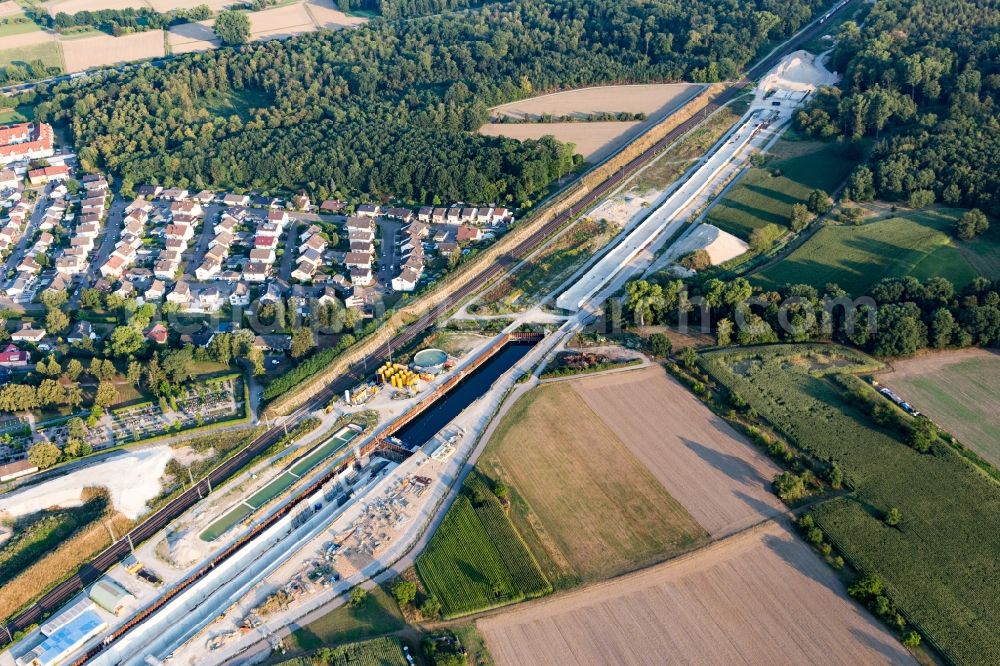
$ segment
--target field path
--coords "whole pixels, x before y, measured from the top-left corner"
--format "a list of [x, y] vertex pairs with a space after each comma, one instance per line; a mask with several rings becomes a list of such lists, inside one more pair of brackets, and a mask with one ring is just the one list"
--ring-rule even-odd
[[675, 560], [572, 592], [525, 604], [484, 618], [477, 623], [498, 666], [542, 664], [764, 664], [913, 664], [909, 654], [862, 608], [843, 594], [843, 586], [829, 567], [783, 525], [771, 520]]

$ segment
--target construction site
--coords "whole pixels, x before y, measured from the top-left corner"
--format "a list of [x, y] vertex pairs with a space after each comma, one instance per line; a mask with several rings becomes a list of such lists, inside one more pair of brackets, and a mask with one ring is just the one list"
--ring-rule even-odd
[[[521, 375], [543, 366], [589, 319], [595, 303], [647, 266], [659, 248], [691, 229], [681, 230], [742, 170], [752, 154], [774, 140], [809, 91], [776, 87], [758, 91], [758, 100], [735, 129], [725, 136], [677, 187], [615, 241], [610, 249], [567, 283], [555, 303], [564, 311], [557, 331], [548, 335], [516, 332], [528, 315], [520, 318], [460, 361], [435, 353], [425, 354], [416, 367], [390, 362], [377, 367], [330, 412], [314, 414], [327, 420], [367, 410], [377, 410], [384, 421], [370, 433], [356, 426], [344, 426], [318, 442], [307, 439], [291, 464], [270, 462], [248, 471], [238, 492], [213, 492], [184, 519], [188, 543], [201, 542], [191, 563], [175, 562], [175, 571], [151, 554], [156, 537], [104, 576], [115, 595], [98, 593], [110, 610], [86, 591], [0, 656], [0, 666], [36, 664], [217, 664], [240, 655], [261, 641], [280, 648], [280, 634], [304, 614], [342, 602], [350, 589], [384, 574], [413, 551], [439, 520], [479, 441]], [[104, 598], [117, 595], [116, 604]]]

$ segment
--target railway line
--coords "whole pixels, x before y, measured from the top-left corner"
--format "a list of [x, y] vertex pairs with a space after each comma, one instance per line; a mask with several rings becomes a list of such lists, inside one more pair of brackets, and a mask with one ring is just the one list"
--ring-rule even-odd
[[569, 209], [560, 212], [507, 253], [472, 276], [446, 300], [434, 307], [402, 331], [387, 345], [386, 353], [378, 352], [368, 355], [352, 369], [318, 391], [311, 400], [285, 417], [280, 424], [273, 426], [189, 488], [170, 501], [82, 567], [80, 571], [52, 588], [33, 604], [4, 625], [0, 648], [11, 642], [14, 634], [40, 622], [86, 586], [95, 581], [129, 552], [133, 544], [144, 542], [197, 503], [211, 488], [225, 482], [258, 454], [265, 450], [311, 411], [324, 406], [334, 397], [362, 380], [364, 372], [357, 367], [375, 367], [386, 360], [389, 348], [398, 349], [408, 344], [431, 327], [454, 306], [500, 276], [578, 214], [587, 210], [621, 185], [653, 160], [671, 144], [699, 124], [705, 117], [737, 97], [745, 87], [775, 66], [783, 57], [822, 32], [828, 19], [861, 0], [848, 0], [835, 7], [749, 69], [741, 80], [730, 84], [698, 114], [682, 122], [656, 143], [595, 187]]

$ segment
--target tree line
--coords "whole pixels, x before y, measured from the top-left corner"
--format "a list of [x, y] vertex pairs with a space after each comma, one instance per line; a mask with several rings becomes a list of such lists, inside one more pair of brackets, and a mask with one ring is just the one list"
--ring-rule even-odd
[[862, 26], [848, 21], [840, 28], [830, 68], [845, 73], [841, 87], [819, 91], [810, 108], [799, 113], [795, 121], [799, 129], [810, 135], [854, 141], [867, 138], [876, 142], [869, 166], [861, 166], [856, 180], [865, 186], [849, 188], [849, 196], [862, 201], [876, 197], [923, 206], [936, 202], [979, 209], [994, 216], [1000, 215], [1000, 181], [994, 176], [1000, 168], [1000, 112], [996, 103], [1000, 92], [1000, 41], [997, 37], [1000, 14], [997, 4], [966, 0], [886, 0], [873, 4]]
[[[471, 11], [406, 21], [373, 21], [357, 29], [315, 34], [180, 57], [161, 68], [139, 68], [54, 86], [37, 108], [38, 119], [70, 123], [84, 168], [116, 172], [124, 185], [150, 181], [187, 187], [225, 189], [305, 188], [317, 196], [382, 196], [419, 204], [443, 199], [528, 205], [553, 181], [577, 166], [572, 147], [550, 139], [522, 141], [478, 135], [475, 130], [489, 118], [489, 107], [547, 91], [597, 84], [687, 80], [710, 81], [732, 77], [777, 39], [792, 34], [827, 3], [822, 0], [757, 0], [738, 4], [696, 0], [681, 4], [668, 0], [522, 0]], [[232, 101], [236, 112], [217, 113], [219, 99]]]
[[942, 276], [921, 281], [913, 277], [881, 279], [869, 292], [870, 301], [857, 301], [833, 283], [821, 291], [809, 285], [789, 285], [779, 290], [765, 291], [741, 277], [727, 282], [713, 278], [702, 284], [687, 284], [681, 280], [636, 280], [626, 284], [623, 312], [627, 320], [639, 325], [682, 323], [714, 332], [720, 345], [750, 345], [782, 342], [835, 341], [852, 345], [879, 356], [909, 356], [924, 348], [940, 349], [1000, 345], [1000, 282], [978, 277], [960, 290]]

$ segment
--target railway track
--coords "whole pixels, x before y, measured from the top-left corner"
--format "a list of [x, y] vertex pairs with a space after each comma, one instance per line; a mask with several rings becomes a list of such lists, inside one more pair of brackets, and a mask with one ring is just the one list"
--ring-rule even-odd
[[[319, 391], [312, 400], [285, 417], [280, 425], [275, 425], [156, 512], [81, 568], [79, 572], [61, 582], [5, 625], [0, 648], [11, 642], [13, 634], [40, 622], [86, 586], [95, 581], [130, 551], [131, 545], [144, 542], [197, 503], [211, 488], [225, 482], [258, 454], [265, 450], [311, 411], [323, 407], [333, 398], [363, 380], [363, 372], [355, 367]], [[578, 214], [590, 208], [654, 159], [671, 144], [699, 124], [705, 117], [737, 97], [745, 87], [775, 66], [783, 57], [822, 32], [828, 19], [861, 0], [842, 3], [749, 69], [741, 80], [730, 84], [698, 114], [682, 122], [656, 143], [594, 188], [568, 210], [562, 211], [521, 242], [512, 250], [478, 272], [447, 299], [430, 310], [397, 335], [386, 347], [398, 349], [408, 344], [431, 327], [454, 306], [501, 275]], [[377, 352], [364, 357], [361, 367], [375, 367], [386, 360], [388, 353]]]

